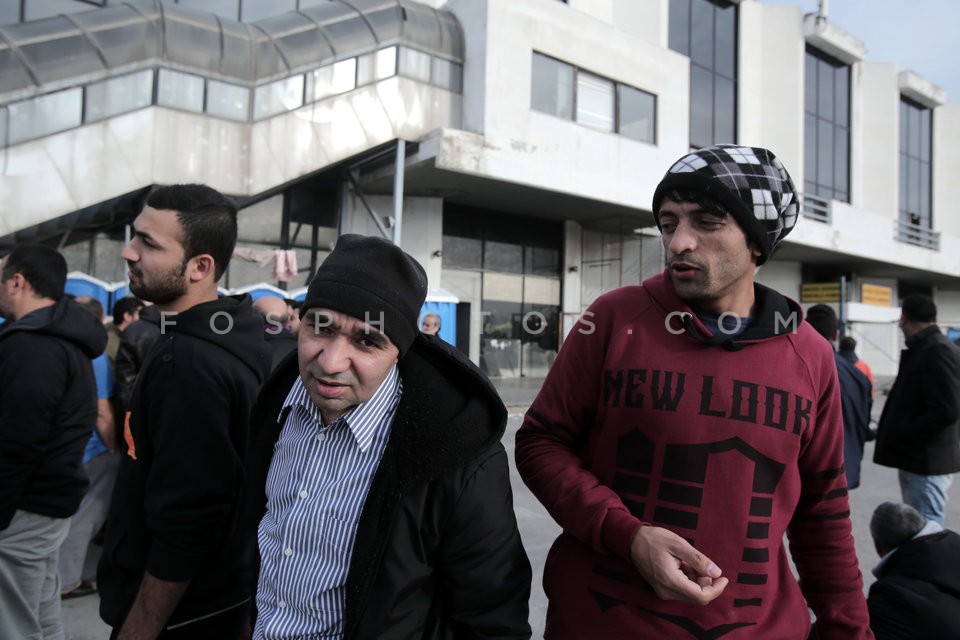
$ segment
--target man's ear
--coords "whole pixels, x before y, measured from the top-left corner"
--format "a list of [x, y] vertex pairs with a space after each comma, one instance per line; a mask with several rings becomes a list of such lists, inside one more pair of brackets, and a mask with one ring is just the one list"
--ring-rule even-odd
[[191, 282], [199, 282], [208, 277], [214, 277], [216, 267], [214, 258], [209, 254], [200, 254], [188, 260], [187, 276]]

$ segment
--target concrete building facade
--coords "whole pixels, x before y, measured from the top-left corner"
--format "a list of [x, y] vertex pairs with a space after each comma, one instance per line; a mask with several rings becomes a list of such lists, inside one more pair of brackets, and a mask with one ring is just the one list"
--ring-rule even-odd
[[390, 236], [425, 265], [431, 286], [457, 297], [457, 344], [494, 377], [544, 375], [567, 330], [599, 293], [639, 281], [663, 269], [663, 252], [649, 206], [654, 188], [671, 162], [692, 148], [725, 141], [768, 147], [782, 159], [803, 196], [805, 214], [776, 256], [759, 270], [757, 279], [804, 303], [825, 300], [836, 305], [875, 373], [894, 374], [902, 341], [895, 323], [900, 297], [916, 290], [935, 296], [943, 325], [960, 327], [960, 219], [949, 207], [960, 199], [959, 171], [960, 107], [929, 81], [894, 64], [865, 62], [865, 44], [826, 17], [751, 0], [218, 0], [214, 2], [158, 0], [18, 0], [0, 14], [0, 247], [37, 240], [62, 248], [72, 268], [111, 282], [125, 278], [119, 255], [126, 229], [152, 185], [204, 181], [240, 202], [240, 249], [223, 286], [234, 289], [270, 279], [269, 254], [278, 249], [295, 250], [301, 272], [283, 288], [301, 288], [340, 234], [350, 232]]

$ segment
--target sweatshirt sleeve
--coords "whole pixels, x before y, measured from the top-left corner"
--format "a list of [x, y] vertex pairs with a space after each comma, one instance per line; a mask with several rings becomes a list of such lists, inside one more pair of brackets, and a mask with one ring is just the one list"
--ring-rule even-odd
[[34, 472], [44, 457], [67, 381], [68, 365], [54, 339], [34, 340], [21, 336], [10, 336], [4, 341], [0, 371], [0, 387], [2, 394], [0, 405], [0, 531], [8, 526]]
[[566, 339], [537, 397], [531, 406], [516, 436], [515, 458], [518, 470], [525, 483], [564, 530], [599, 552], [613, 553], [629, 561], [630, 543], [635, 532], [643, 523], [631, 514], [618, 495], [600, 482], [595, 474], [584, 468], [581, 453], [596, 422], [603, 376], [605, 346], [609, 340], [610, 320], [615, 314], [611, 307], [602, 308], [602, 298], [588, 309]]
[[801, 589], [815, 615], [818, 638], [822, 640], [858, 640], [873, 639], [852, 532], [847, 487], [843, 464], [843, 428], [837, 371], [830, 352], [817, 353], [821, 363], [811, 375], [818, 376], [817, 385], [822, 391], [819, 397], [816, 421], [801, 449], [799, 461], [801, 488], [800, 498], [787, 531], [792, 555], [798, 572]]
[[245, 435], [232, 433], [239, 426], [231, 424], [234, 383], [224, 371], [206, 362], [199, 362], [182, 354], [172, 358], [166, 354], [159, 357], [148, 383], [146, 414], [150, 416], [148, 437], [153, 454], [153, 460], [146, 482], [144, 504], [147, 528], [152, 536], [145, 569], [156, 578], [171, 581], [185, 581], [193, 577], [204, 559], [226, 534], [239, 497], [242, 480], [242, 460], [235, 441]]

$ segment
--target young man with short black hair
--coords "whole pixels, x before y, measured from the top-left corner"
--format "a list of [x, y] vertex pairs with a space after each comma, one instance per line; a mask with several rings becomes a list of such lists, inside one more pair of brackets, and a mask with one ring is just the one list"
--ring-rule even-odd
[[249, 295], [218, 297], [217, 284], [229, 263], [237, 236], [237, 209], [226, 197], [206, 185], [176, 185], [155, 189], [133, 224], [134, 236], [121, 253], [129, 266], [130, 292], [155, 304], [155, 340], [148, 350], [133, 389], [124, 428], [125, 449], [112, 500], [98, 577], [101, 617], [114, 628], [114, 638], [235, 638], [244, 627], [250, 595], [248, 547], [252, 533], [240, 526], [244, 471], [250, 410], [257, 391], [269, 369], [270, 355]]

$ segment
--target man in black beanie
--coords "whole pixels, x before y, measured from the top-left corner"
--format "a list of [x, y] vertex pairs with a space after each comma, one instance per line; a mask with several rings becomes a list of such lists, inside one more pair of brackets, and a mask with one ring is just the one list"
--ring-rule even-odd
[[501, 443], [507, 411], [489, 381], [471, 362], [442, 340], [418, 333], [417, 323], [428, 285], [423, 267], [395, 245], [380, 238], [344, 235], [317, 271], [302, 305], [297, 354], [283, 360], [261, 390], [252, 418], [249, 526], [258, 528], [259, 572], [253, 638], [341, 637], [345, 638], [414, 637], [423, 638], [474, 637], [529, 638], [531, 631], [527, 620], [531, 570], [517, 530], [505, 451]]

